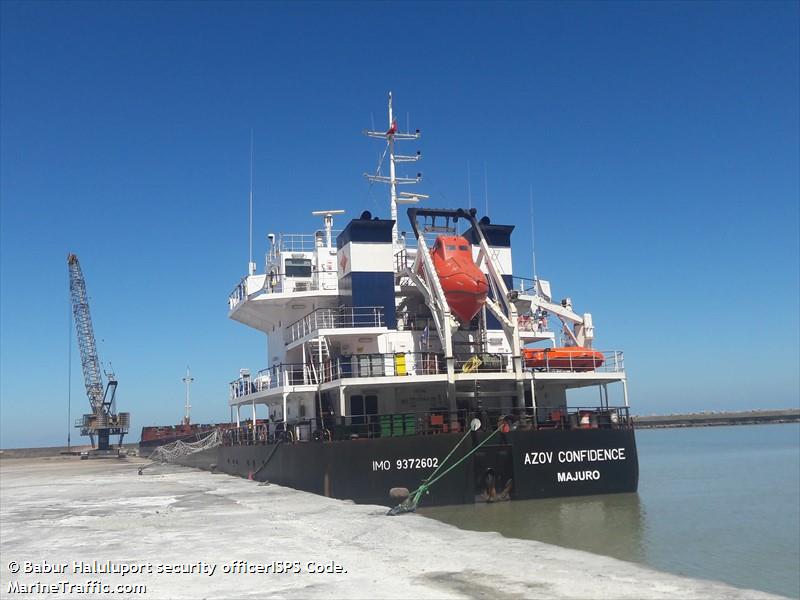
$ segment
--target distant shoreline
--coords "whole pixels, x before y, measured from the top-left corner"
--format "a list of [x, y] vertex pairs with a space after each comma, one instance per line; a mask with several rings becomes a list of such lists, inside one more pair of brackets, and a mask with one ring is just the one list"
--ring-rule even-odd
[[[763, 424], [793, 423], [800, 422], [800, 409], [787, 409], [715, 412], [687, 413], [664, 415], [633, 415], [634, 424], [637, 429], [646, 429], [696, 427]], [[47, 457], [58, 457], [69, 449], [65, 446], [54, 446], [50, 447], [0, 449], [0, 459]], [[75, 453], [91, 449], [90, 445], [82, 444], [71, 446], [70, 450]], [[138, 442], [130, 442], [123, 445], [124, 450], [138, 450]]]
[[[91, 446], [87, 444], [78, 444], [80, 445], [64, 446], [25, 448], [0, 449], [0, 459], [35, 458], [61, 457], [62, 453], [69, 458], [68, 450], [71, 454], [80, 454], [81, 452], [91, 450]], [[123, 443], [122, 449], [125, 451], [138, 450], [138, 442]]]
[[761, 424], [793, 423], [800, 422], [800, 409], [780, 409], [778, 410], [762, 410], [727, 412], [712, 412], [659, 415], [633, 416], [634, 424], [637, 429], [671, 428]]

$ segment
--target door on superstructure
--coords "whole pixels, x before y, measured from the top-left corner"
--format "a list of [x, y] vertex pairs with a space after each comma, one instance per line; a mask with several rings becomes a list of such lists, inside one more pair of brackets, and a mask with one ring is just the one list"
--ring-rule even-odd
[[376, 394], [366, 395], [357, 394], [350, 396], [350, 406], [351, 424], [355, 433], [361, 436], [372, 437], [376, 435], [378, 430], [378, 399]]
[[356, 426], [363, 425], [365, 421], [364, 412], [364, 400], [363, 395], [357, 394], [359, 395], [351, 395], [349, 399], [349, 412], [351, 425]]
[[379, 433], [378, 404], [378, 400], [377, 395], [366, 395], [364, 399], [365, 413], [368, 425], [368, 433], [369, 437], [376, 437]]
[[332, 435], [336, 420], [336, 416], [334, 410], [334, 400], [331, 392], [318, 392], [315, 396], [315, 414], [317, 426], [317, 435], [328, 441], [332, 439]]

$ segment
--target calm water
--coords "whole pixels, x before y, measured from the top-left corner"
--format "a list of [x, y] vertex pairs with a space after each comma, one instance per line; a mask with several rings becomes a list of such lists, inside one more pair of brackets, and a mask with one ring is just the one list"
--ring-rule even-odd
[[650, 565], [654, 568], [687, 576], [724, 581], [735, 586], [757, 589], [796, 598], [800, 595], [800, 424], [766, 425], [637, 431], [640, 470], [639, 494], [511, 502], [488, 505], [427, 508], [420, 513], [468, 529], [499, 532], [510, 537], [528, 538]]

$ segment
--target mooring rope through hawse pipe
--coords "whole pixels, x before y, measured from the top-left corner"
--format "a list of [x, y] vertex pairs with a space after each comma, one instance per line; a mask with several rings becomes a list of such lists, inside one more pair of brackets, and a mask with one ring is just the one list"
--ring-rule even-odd
[[497, 434], [502, 428], [505, 420], [501, 418], [500, 423], [497, 428], [476, 446], [435, 478], [434, 476], [439, 469], [443, 467], [458, 447], [472, 432], [472, 430], [468, 431], [454, 447], [436, 470], [426, 479], [421, 483], [419, 487], [410, 493], [407, 499], [388, 511], [387, 515], [393, 516], [407, 512], [413, 512], [416, 508], [422, 496], [439, 480], [462, 463], [478, 450]]

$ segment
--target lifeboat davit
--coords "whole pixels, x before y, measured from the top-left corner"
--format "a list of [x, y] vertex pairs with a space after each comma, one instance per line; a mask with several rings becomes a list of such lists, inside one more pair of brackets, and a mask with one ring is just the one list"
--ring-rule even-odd
[[466, 239], [460, 236], [438, 236], [431, 252], [433, 263], [451, 311], [459, 320], [465, 323], [471, 321], [484, 305], [488, 292], [488, 285], [485, 274], [475, 265], [472, 255], [471, 245]]
[[604, 364], [604, 357], [601, 352], [588, 348], [575, 346], [573, 347], [547, 348], [526, 348], [522, 349], [524, 362], [527, 367], [579, 371], [590, 371], [598, 368]]

